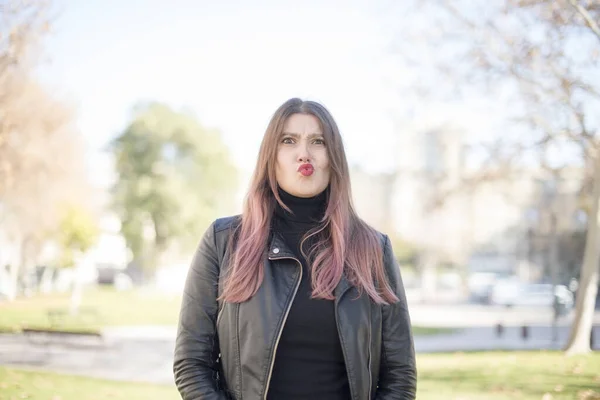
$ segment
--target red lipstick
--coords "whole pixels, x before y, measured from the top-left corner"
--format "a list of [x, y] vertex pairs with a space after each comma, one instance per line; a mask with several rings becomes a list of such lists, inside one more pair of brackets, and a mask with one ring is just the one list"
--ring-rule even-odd
[[314, 172], [314, 168], [311, 164], [305, 163], [307, 164], [303, 164], [298, 168], [298, 172], [299, 172], [304, 176], [311, 176]]

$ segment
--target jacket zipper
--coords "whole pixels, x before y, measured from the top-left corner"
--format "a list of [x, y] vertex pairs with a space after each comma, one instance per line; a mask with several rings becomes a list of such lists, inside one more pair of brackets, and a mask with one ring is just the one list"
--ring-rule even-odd
[[[371, 399], [373, 387], [372, 389], [372, 352], [371, 348], [372, 344], [372, 327], [371, 314], [372, 310], [370, 309], [369, 315], [369, 319], [368, 352], [368, 366], [369, 386], [368, 391], [369, 395], [369, 399]], [[337, 309], [338, 307], [336, 305], [335, 310], [336, 323], [338, 330], [338, 336], [339, 336], [343, 354], [346, 365], [346, 369], [348, 369], [348, 360], [345, 348], [343, 344], [341, 330], [340, 330], [338, 313]], [[340, 295], [338, 302], [338, 306], [341, 299], [345, 292]], [[350, 383], [350, 390], [352, 395], [352, 387]], [[352, 398], [356, 398], [353, 395]], [[347, 378], [350, 379], [350, 377]]]
[[220, 320], [223, 313], [223, 310], [225, 305], [224, 303], [219, 307], [218, 308], [216, 323], [215, 328], [217, 328]]
[[[283, 329], [288, 316], [290, 310], [300, 285], [302, 278], [303, 270], [301, 262], [297, 259], [292, 257], [288, 257], [270, 258], [269, 256], [269, 260], [274, 261], [272, 260], [290, 259], [296, 261], [300, 267], [300, 271], [299, 278], [296, 284], [293, 295], [289, 303], [287, 308], [276, 340], [267, 378], [264, 397], [263, 396], [264, 400], [268, 399], [267, 398], [270, 382], [272, 375], [276, 353]], [[300, 249], [303, 243], [304, 239], [301, 243]]]
[[368, 364], [369, 386], [369, 390], [368, 388], [369, 395], [369, 399], [372, 399], [372, 370], [371, 372], [372, 365], [371, 367], [372, 361], [372, 308], [370, 304], [369, 311], [369, 329], [368, 352]]
[[345, 292], [341, 293], [338, 299], [338, 304], [334, 308], [336, 323], [338, 334], [345, 364], [347, 377], [348, 377], [349, 389], [350, 389], [351, 399], [355, 399], [356, 397], [354, 395], [351, 380], [348, 374], [348, 359], [347, 354], [342, 335], [339, 323], [338, 308], [339, 303]]

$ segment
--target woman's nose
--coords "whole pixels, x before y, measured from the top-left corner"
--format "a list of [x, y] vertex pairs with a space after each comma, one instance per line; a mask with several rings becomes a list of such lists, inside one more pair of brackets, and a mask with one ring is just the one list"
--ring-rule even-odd
[[298, 159], [299, 162], [310, 162], [311, 157], [310, 156], [310, 152], [308, 146], [308, 145], [303, 143], [297, 148], [299, 148]]

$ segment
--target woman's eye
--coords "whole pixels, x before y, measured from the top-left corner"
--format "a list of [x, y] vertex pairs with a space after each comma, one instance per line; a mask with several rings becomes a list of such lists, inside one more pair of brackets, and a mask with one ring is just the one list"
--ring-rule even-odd
[[291, 138], [284, 138], [282, 141], [283, 144], [293, 144], [293, 139]]
[[325, 143], [323, 139], [317, 139], [312, 143], [319, 145], [324, 145]]

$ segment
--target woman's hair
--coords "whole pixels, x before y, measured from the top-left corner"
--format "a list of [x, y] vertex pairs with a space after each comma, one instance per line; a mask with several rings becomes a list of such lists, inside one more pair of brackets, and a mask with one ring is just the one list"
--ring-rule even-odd
[[276, 110], [267, 128], [260, 147], [257, 163], [246, 198], [240, 224], [234, 233], [235, 238], [230, 258], [230, 267], [226, 276], [221, 300], [236, 303], [246, 301], [256, 293], [263, 281], [265, 249], [268, 245], [272, 216], [277, 202], [283, 207], [289, 210], [279, 197], [275, 171], [278, 148], [285, 122], [293, 114], [307, 114], [316, 117], [320, 122], [326, 145], [330, 167], [330, 179], [325, 213], [319, 225], [305, 236], [318, 235], [318, 241], [311, 247], [308, 259], [312, 266], [312, 297], [334, 300], [334, 290], [344, 273], [349, 281], [362, 293], [366, 292], [375, 303], [390, 304], [398, 300], [388, 283], [383, 263], [382, 242], [377, 232], [370, 227], [357, 216], [352, 204], [349, 171], [341, 136], [336, 123], [325, 107], [318, 103], [294, 98], [287, 101]]

